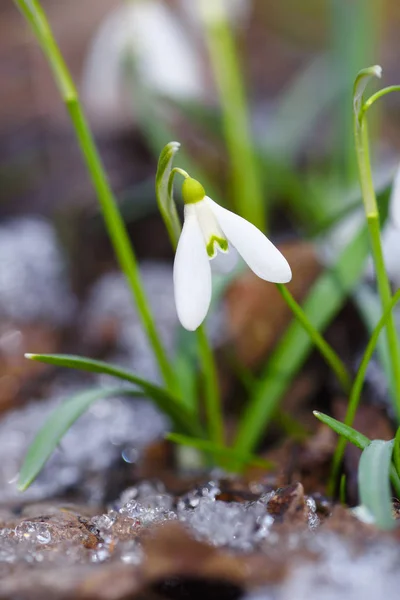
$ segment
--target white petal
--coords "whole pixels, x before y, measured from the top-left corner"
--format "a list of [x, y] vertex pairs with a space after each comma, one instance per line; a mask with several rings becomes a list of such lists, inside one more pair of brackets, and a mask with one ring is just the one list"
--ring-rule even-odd
[[250, 268], [259, 278], [276, 283], [286, 283], [291, 280], [292, 276], [290, 266], [282, 254], [260, 230], [248, 221], [226, 209], [223, 208], [207, 197], [206, 200], [211, 207], [225, 235], [234, 246]]
[[400, 229], [400, 166], [395, 175], [392, 187], [391, 195], [390, 200], [390, 213], [391, 219], [396, 228]]
[[217, 251], [215, 257], [210, 260], [210, 262], [212, 273], [219, 274], [225, 274], [229, 273], [236, 267], [238, 260], [238, 254], [236, 249], [230, 243], [228, 252]]
[[183, 327], [191, 331], [197, 329], [206, 317], [210, 305], [212, 288], [211, 279], [211, 270], [209, 261], [200, 227], [191, 206], [186, 206], [184, 226], [179, 241], [175, 257], [173, 274], [174, 282], [175, 301], [178, 317]]
[[228, 243], [223, 233], [216, 217], [209, 204], [204, 199], [193, 204], [192, 209], [196, 217], [202, 233], [207, 252], [209, 258], [215, 258], [221, 243], [226, 245], [228, 248]]

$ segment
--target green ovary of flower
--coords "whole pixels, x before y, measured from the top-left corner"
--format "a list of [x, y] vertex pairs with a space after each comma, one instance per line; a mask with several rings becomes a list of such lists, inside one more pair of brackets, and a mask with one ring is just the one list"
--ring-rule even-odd
[[228, 252], [228, 242], [226, 239], [218, 237], [219, 236], [212, 236], [208, 242], [206, 246], [207, 252], [209, 258], [214, 258], [216, 255], [217, 251], [215, 245], [219, 246], [220, 250], [225, 253]]
[[194, 204], [204, 200], [206, 194], [204, 189], [202, 185], [196, 180], [190, 177], [189, 177], [184, 180], [182, 187], [182, 197], [185, 205], [190, 204]]

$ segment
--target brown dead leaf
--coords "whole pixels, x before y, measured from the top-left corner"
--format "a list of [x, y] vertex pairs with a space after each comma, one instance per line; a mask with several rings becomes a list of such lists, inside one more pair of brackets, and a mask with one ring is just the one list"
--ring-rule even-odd
[[144, 577], [148, 582], [161, 580], [167, 577], [202, 578], [220, 581], [227, 581], [243, 587], [261, 585], [267, 582], [278, 582], [285, 576], [286, 566], [280, 561], [266, 560], [266, 557], [259, 554], [239, 555], [215, 548], [205, 543], [195, 540], [182, 525], [175, 522], [171, 522], [159, 527], [155, 527], [143, 541], [145, 553], [147, 557], [144, 567]]
[[[255, 367], [270, 352], [277, 340], [284, 330], [291, 317], [291, 313], [274, 285], [260, 279], [251, 272], [247, 271], [231, 285], [226, 294], [226, 299], [228, 318], [228, 326], [236, 357], [240, 362], [248, 367]], [[296, 242], [280, 246], [280, 249], [287, 259], [293, 271], [293, 281], [287, 286], [297, 301], [301, 301], [306, 295], [310, 287], [317, 277], [321, 270], [313, 246], [303, 242]]]
[[59, 336], [53, 328], [42, 325], [20, 325], [9, 322], [0, 323], [0, 412], [6, 410], [12, 406], [22, 386], [32, 378], [45, 371], [48, 367], [37, 362], [27, 360], [23, 353], [32, 350], [38, 353], [55, 353], [59, 347]]

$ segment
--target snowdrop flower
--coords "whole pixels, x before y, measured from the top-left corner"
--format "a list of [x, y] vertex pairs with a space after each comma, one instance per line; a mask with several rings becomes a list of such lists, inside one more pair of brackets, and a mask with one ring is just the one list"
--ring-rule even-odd
[[220, 253], [227, 261], [235, 248], [253, 272], [263, 280], [278, 283], [286, 283], [291, 280], [292, 274], [288, 263], [282, 254], [263, 233], [248, 221], [215, 203], [212, 199], [206, 196], [204, 189], [198, 181], [188, 177], [183, 183], [182, 194], [185, 205], [184, 212], [184, 224], [175, 256], [173, 276], [176, 308], [180, 322], [187, 330], [194, 331], [200, 326], [207, 314], [211, 300], [212, 287], [210, 262]]

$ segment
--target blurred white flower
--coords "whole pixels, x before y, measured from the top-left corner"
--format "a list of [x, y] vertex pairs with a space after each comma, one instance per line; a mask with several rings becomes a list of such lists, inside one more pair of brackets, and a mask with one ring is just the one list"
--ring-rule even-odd
[[130, 55], [134, 58], [137, 73], [145, 85], [158, 94], [186, 100], [203, 98], [205, 86], [200, 58], [188, 33], [173, 12], [165, 3], [158, 0], [133, 0], [128, 4], [122, 5], [112, 12], [101, 25], [89, 49], [82, 79], [82, 96], [95, 118], [99, 119], [102, 124], [114, 124], [118, 119], [125, 118], [130, 114], [129, 105], [131, 98], [124, 85], [124, 63]]
[[263, 233], [252, 224], [241, 217], [220, 206], [207, 196], [201, 184], [194, 179], [188, 178], [183, 183], [182, 193], [185, 204], [183, 229], [179, 240], [174, 263], [174, 281], [175, 301], [179, 320], [185, 329], [193, 331], [198, 328], [205, 318], [211, 302], [212, 282], [210, 261], [220, 253], [220, 258], [231, 262], [232, 254], [236, 250], [255, 274], [263, 280], [278, 283], [287, 283], [292, 277], [290, 266], [282, 254]]
[[180, 0], [180, 5], [188, 18], [196, 28], [202, 23], [199, 19], [199, 12], [201, 11], [202, 18], [210, 21], [215, 22], [222, 18], [228, 20], [232, 26], [236, 28], [243, 24], [246, 24], [251, 12], [252, 4], [252, 0]]

